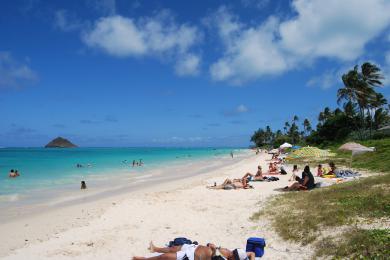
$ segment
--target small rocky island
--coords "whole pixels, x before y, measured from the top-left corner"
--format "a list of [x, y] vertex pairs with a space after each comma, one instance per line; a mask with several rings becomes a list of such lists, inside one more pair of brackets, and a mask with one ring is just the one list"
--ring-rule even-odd
[[68, 140], [64, 138], [60, 137], [58, 137], [54, 139], [45, 146], [45, 148], [72, 148], [77, 147], [76, 145], [72, 143]]

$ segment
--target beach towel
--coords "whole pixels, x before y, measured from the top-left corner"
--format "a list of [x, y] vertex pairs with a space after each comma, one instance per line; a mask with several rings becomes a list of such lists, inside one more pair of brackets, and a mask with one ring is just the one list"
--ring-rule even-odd
[[341, 178], [358, 177], [362, 175], [357, 172], [353, 172], [352, 170], [336, 170], [335, 174], [337, 178]]

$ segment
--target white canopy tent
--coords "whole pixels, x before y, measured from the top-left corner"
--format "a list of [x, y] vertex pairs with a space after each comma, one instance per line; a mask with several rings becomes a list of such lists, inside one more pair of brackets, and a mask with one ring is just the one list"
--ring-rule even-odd
[[292, 145], [286, 142], [287, 143], [285, 143], [279, 146], [281, 147], [279, 148], [283, 148], [281, 149], [286, 148], [291, 148], [292, 146]]

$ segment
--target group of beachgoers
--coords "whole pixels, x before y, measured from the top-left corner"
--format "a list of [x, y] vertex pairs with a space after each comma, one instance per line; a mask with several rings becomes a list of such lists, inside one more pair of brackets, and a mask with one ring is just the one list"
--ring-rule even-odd
[[20, 174], [18, 170], [12, 169], [11, 169], [8, 175], [10, 179], [11, 178], [15, 178], [20, 176]]
[[264, 175], [277, 175], [279, 174], [286, 175], [287, 173], [284, 166], [285, 161], [284, 158], [278, 158], [278, 156], [273, 155], [270, 163], [267, 172], [263, 173], [261, 165], [259, 165], [255, 174], [248, 172], [242, 177], [238, 179], [226, 179], [222, 184], [218, 185], [215, 182], [213, 186], [209, 186], [206, 188], [215, 189], [223, 189], [227, 190], [232, 189], [249, 189], [254, 187], [248, 183], [254, 181], [276, 181], [280, 179], [273, 176], [272, 177]]
[[255, 260], [255, 253], [251, 252], [245, 252], [245, 250], [239, 248], [232, 250], [218, 246], [212, 243], [207, 243], [206, 245], [190, 244], [185, 244], [177, 246], [167, 247], [156, 247], [151, 241], [149, 248], [148, 248], [151, 253], [159, 253], [159, 255], [150, 257], [139, 257], [137, 256], [133, 257], [133, 260], [143, 260], [147, 259], [152, 260], [204, 260], [214, 259], [217, 260], [221, 259], [236, 260]]
[[[144, 165], [144, 161], [143, 163], [142, 159], [139, 159], [139, 161], [135, 160], [132, 161], [132, 164], [129, 164], [133, 167], [143, 166]], [[123, 160], [122, 163], [127, 165], [128, 164], [128, 160]]]
[[[218, 185], [215, 182], [213, 186], [206, 186], [210, 189], [223, 189], [227, 190], [234, 189], [250, 189], [254, 187], [248, 183], [252, 181], [276, 181], [280, 179], [273, 176], [264, 176], [267, 175], [286, 175], [287, 173], [284, 166], [285, 160], [278, 152], [272, 155], [267, 172], [263, 174], [261, 165], [259, 165], [256, 173], [254, 174], [248, 172], [243, 177], [235, 179], [225, 179], [222, 184]], [[282, 191], [289, 191], [310, 190], [316, 187], [315, 179], [310, 169], [309, 164], [305, 166], [300, 178], [299, 175], [299, 170], [297, 165], [293, 165], [292, 175], [289, 181], [294, 181], [294, 183], [289, 186], [284, 187]], [[319, 164], [317, 168], [317, 177], [327, 178], [346, 177], [352, 177], [359, 176], [359, 174], [348, 170], [342, 171], [337, 170], [334, 162], [329, 162], [329, 165], [325, 167], [323, 165]]]

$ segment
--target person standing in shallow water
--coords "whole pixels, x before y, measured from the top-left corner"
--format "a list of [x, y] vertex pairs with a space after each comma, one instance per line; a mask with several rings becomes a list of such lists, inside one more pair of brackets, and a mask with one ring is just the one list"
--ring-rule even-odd
[[230, 152], [231, 158], [233, 158], [234, 157], [233, 152], [233, 151]]

